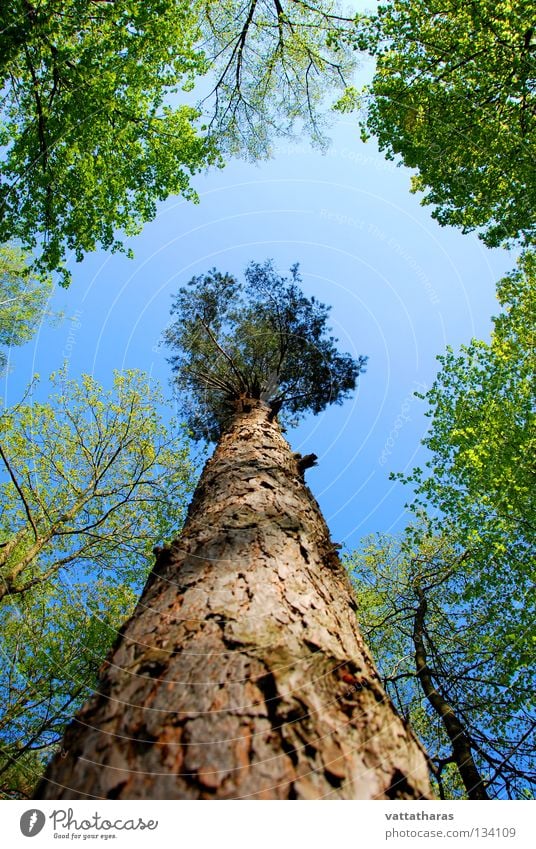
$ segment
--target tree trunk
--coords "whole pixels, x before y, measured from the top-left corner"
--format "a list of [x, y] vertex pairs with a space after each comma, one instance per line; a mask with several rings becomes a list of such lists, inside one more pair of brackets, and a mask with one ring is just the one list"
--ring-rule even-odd
[[316, 502], [303, 481], [298, 461], [263, 401], [246, 401], [221, 439], [200, 480], [183, 531], [170, 548], [161, 551], [133, 616], [122, 628], [112, 652], [101, 668], [99, 689], [68, 727], [60, 754], [51, 762], [35, 798], [202, 799], [430, 799], [426, 754], [388, 700], [357, 627], [354, 596]]
[[484, 800], [489, 799], [483, 779], [476, 765], [473, 757], [471, 740], [465, 728], [449, 702], [436, 688], [434, 684], [432, 671], [428, 664], [424, 639], [425, 631], [425, 619], [428, 607], [426, 597], [418, 585], [415, 588], [419, 603], [415, 617], [413, 635], [417, 676], [419, 680], [423, 691], [430, 704], [441, 720], [452, 745], [453, 760], [457, 767], [469, 799]]

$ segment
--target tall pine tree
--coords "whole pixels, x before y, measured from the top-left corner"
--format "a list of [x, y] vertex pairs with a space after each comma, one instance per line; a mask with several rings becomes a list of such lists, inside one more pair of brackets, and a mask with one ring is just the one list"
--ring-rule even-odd
[[366, 360], [339, 353], [327, 327], [328, 307], [301, 293], [297, 268], [285, 280], [268, 263], [247, 268], [245, 284], [214, 270], [180, 290], [172, 308], [176, 319], [167, 332], [178, 386], [195, 435], [217, 439], [217, 448], [202, 473], [183, 531], [170, 547], [161, 551], [132, 618], [123, 627], [101, 673], [98, 690], [66, 731], [62, 751], [50, 766], [37, 792], [38, 798], [291, 799], [369, 799], [428, 798], [427, 760], [414, 736], [393, 709], [358, 630], [352, 591], [318, 506], [302, 477], [316, 457], [293, 454], [281, 431], [278, 414], [297, 416], [341, 401], [353, 389]]

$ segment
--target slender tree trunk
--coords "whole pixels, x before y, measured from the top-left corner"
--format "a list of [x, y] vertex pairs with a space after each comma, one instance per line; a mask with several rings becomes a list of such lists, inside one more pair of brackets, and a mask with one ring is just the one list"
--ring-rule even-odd
[[36, 798], [289, 799], [413, 799], [430, 797], [426, 756], [387, 698], [357, 627], [354, 597], [316, 502], [303, 482], [299, 464], [263, 401], [246, 401], [233, 420], [203, 472], [182, 533], [169, 550], [162, 551], [132, 618], [126, 623], [101, 671], [99, 689], [67, 729], [62, 752], [53, 760], [37, 791]]
[[473, 758], [471, 741], [464, 726], [448, 701], [436, 688], [433, 681], [432, 673], [428, 664], [424, 640], [425, 626], [425, 618], [427, 610], [427, 601], [423, 591], [416, 587], [419, 604], [415, 615], [413, 635], [417, 675], [424, 693], [430, 704], [441, 720], [452, 745], [452, 754], [469, 799], [485, 800], [489, 799], [482, 776], [481, 776]]

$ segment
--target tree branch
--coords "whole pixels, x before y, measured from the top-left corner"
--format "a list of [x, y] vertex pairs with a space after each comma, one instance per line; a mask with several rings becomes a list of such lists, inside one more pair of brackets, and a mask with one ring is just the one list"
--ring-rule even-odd
[[38, 539], [38, 531], [29, 506], [27, 501], [10, 464], [4, 451], [0, 444], [0, 456], [21, 499], [24, 506], [27, 517], [33, 531], [36, 543]]
[[428, 664], [424, 641], [425, 627], [425, 618], [427, 610], [427, 602], [423, 591], [417, 583], [415, 589], [419, 603], [415, 615], [413, 637], [415, 652], [416, 673], [424, 693], [430, 704], [440, 718], [452, 744], [453, 755], [461, 777], [467, 792], [469, 799], [489, 799], [483, 780], [475, 764], [472, 753], [471, 741], [451, 705], [436, 688], [433, 682], [432, 672]]

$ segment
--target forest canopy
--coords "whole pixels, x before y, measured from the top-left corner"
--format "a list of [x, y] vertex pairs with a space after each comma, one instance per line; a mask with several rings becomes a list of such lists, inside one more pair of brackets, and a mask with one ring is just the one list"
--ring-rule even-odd
[[[533, 0], [479, 0], [472, 2], [433, 0], [392, 0], [380, 5], [376, 15], [360, 17], [350, 39], [356, 49], [369, 51], [377, 60], [374, 78], [361, 97], [363, 138], [373, 135], [389, 159], [400, 157], [401, 163], [418, 171], [412, 179], [412, 191], [423, 192], [423, 203], [433, 205], [432, 215], [441, 223], [460, 227], [465, 232], [476, 230], [488, 246], [534, 241], [536, 220], [536, 184], [534, 166], [536, 151], [536, 36]], [[339, 108], [355, 106], [355, 94], [349, 89]]]
[[350, 49], [329, 43], [328, 30], [352, 25], [352, 19], [341, 15], [334, 0], [226, 2], [173, 0], [102, 0], [66, 0], [60, 4], [51, 0], [15, 0], [0, 9], [0, 80], [2, 88], [0, 111], [0, 241], [19, 240], [25, 249], [37, 250], [40, 270], [60, 271], [64, 286], [72, 277], [65, 263], [72, 253], [77, 261], [96, 248], [124, 250], [123, 237], [135, 235], [156, 213], [157, 203], [174, 194], [197, 201], [192, 176], [208, 167], [224, 165], [222, 155], [245, 155], [253, 159], [270, 155], [272, 139], [305, 130], [317, 143], [323, 140], [321, 110], [328, 91], [343, 89], [355, 61]]
[[[502, 310], [494, 319], [491, 341], [473, 340], [457, 353], [450, 349], [438, 358], [441, 368], [431, 389], [425, 394], [431, 424], [423, 443], [430, 453], [425, 468], [394, 476], [412, 487], [415, 495], [409, 506], [415, 517], [400, 539], [385, 534], [366, 540], [348, 561], [359, 596], [363, 626], [392, 698], [426, 744], [434, 765], [438, 791], [448, 799], [470, 794], [479, 785], [488, 798], [522, 798], [532, 795], [536, 786], [534, 739], [536, 724], [533, 712], [535, 623], [533, 563], [536, 538], [536, 508], [534, 494], [536, 444], [534, 327], [536, 318], [536, 258], [531, 250], [520, 257], [517, 268], [498, 283], [498, 296]], [[456, 718], [455, 727], [444, 718], [450, 714]], [[469, 760], [476, 769], [464, 775]]]
[[[443, 352], [432, 388], [419, 397], [427, 403], [426, 465], [391, 477], [408, 488], [409, 525], [398, 537], [379, 531], [345, 558], [359, 600], [359, 621], [392, 701], [426, 746], [435, 789], [440, 798], [529, 798], [535, 793], [533, 659], [535, 643], [532, 564], [534, 551], [536, 258], [534, 252], [536, 205], [536, 39], [533, 2], [502, 0], [386, 0], [374, 14], [349, 14], [334, 0], [67, 0], [14, 0], [0, 9], [0, 285], [0, 372], [6, 371], [8, 349], [31, 339], [48, 307], [54, 271], [65, 286], [71, 279], [70, 261], [99, 248], [117, 252], [172, 194], [196, 203], [195, 176], [240, 155], [252, 162], [271, 155], [275, 140], [307, 137], [321, 150], [327, 143], [325, 105], [335, 93], [342, 111], [360, 107], [362, 138], [375, 137], [386, 156], [414, 170], [411, 183], [439, 223], [478, 233], [488, 247], [523, 245], [517, 267], [496, 286], [500, 308], [489, 342], [480, 338]], [[291, 424], [349, 398], [366, 366], [366, 355], [339, 352], [325, 304], [303, 293], [298, 264], [281, 276], [272, 261], [250, 263], [242, 279], [216, 269], [192, 278], [173, 298], [172, 319], [164, 334], [183, 425], [161, 420], [162, 395], [144, 373], [117, 371], [108, 392], [88, 373], [73, 380], [65, 368], [51, 377], [56, 393], [42, 402], [29, 393], [0, 415], [0, 796], [28, 796], [49, 752], [57, 747], [71, 714], [97, 686], [96, 671], [143, 588], [158, 578], [180, 530], [196, 476], [188, 439], [217, 441], [236, 412], [248, 411], [254, 398], [270, 408], [262, 425]], [[305, 632], [299, 578], [308, 571], [307, 536], [285, 581], [299, 634]], [[361, 93], [352, 87], [352, 73], [362, 52], [377, 60], [373, 80]], [[342, 705], [361, 691], [354, 667], [337, 665]], [[341, 783], [328, 744], [324, 767], [335, 792]], [[162, 668], [149, 649], [146, 681], [157, 686]], [[262, 675], [270, 719], [275, 682]], [[298, 485], [305, 457], [288, 455]], [[210, 781], [215, 770], [199, 770], [191, 746], [192, 772]], [[330, 569], [338, 548], [325, 538]], [[212, 612], [206, 618], [216, 634], [220, 627]], [[226, 619], [226, 592], [217, 616]], [[232, 507], [243, 508], [243, 492]]]

